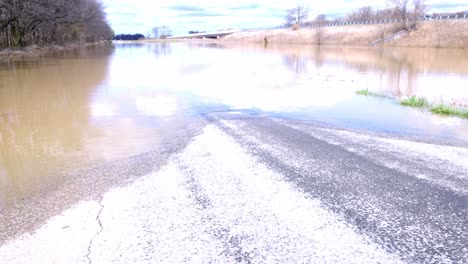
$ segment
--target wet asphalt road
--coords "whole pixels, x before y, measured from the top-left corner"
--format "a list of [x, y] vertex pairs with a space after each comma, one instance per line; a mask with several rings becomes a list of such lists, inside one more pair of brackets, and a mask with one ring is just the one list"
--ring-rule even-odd
[[468, 263], [468, 149], [466, 144], [409, 139], [342, 130], [262, 117], [254, 117], [238, 113], [210, 115], [188, 127], [184, 132], [176, 135], [157, 151], [82, 172], [81, 177], [60, 187], [51, 187], [51, 191], [2, 212], [0, 263], [175, 263], [179, 262], [208, 263]]

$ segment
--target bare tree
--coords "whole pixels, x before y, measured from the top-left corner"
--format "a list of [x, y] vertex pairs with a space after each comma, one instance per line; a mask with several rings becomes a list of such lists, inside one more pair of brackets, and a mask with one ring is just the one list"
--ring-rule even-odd
[[[379, 37], [380, 38], [370, 44], [373, 45], [384, 44], [389, 36], [390, 36], [398, 31], [399, 31], [399, 26], [395, 27], [394, 25], [387, 23], [381, 23], [378, 28]], [[376, 11], [374, 15], [374, 19], [388, 21], [393, 18], [395, 13], [393, 9], [389, 8], [390, 4], [391, 4], [389, 0], [387, 0], [385, 9]]]
[[317, 15], [317, 16], [314, 21], [317, 24], [323, 24], [327, 22], [327, 16], [324, 14], [321, 14]]
[[412, 11], [410, 15], [411, 22], [410, 27], [410, 29], [415, 29], [418, 27], [418, 23], [421, 17], [423, 17], [428, 10], [428, 8], [426, 4], [425, 5], [425, 0], [413, 0], [412, 7]]
[[113, 38], [113, 33], [105, 18], [104, 9], [102, 3], [98, 0], [75, 0], [71, 1], [65, 0], [0, 0], [0, 33], [0, 47], [17, 47], [35, 44], [58, 44], [68, 42], [77, 42], [107, 40]]
[[412, 2], [409, 0], [391, 0], [395, 13], [396, 19], [400, 19], [402, 22], [401, 28], [406, 30], [409, 29], [413, 29], [417, 27], [417, 23], [420, 17], [427, 11], [427, 7], [424, 0], [413, 0]]
[[290, 26], [296, 24], [300, 24], [304, 22], [308, 17], [309, 11], [306, 7], [301, 5], [297, 5], [297, 6], [291, 9], [287, 10], [287, 13], [285, 17], [286, 23], [286, 25]]
[[390, 4], [387, 0], [387, 4], [385, 9], [375, 11], [374, 18], [378, 20], [385, 20], [396, 19], [396, 13], [394, 9], [393, 8], [389, 8], [389, 4]]
[[162, 38], [166, 38], [172, 35], [172, 30], [167, 26], [161, 26], [159, 29], [159, 37]]
[[364, 6], [366, 7], [362, 7], [355, 11], [349, 14], [346, 19], [348, 21], [367, 21], [371, 20], [375, 18], [375, 13], [372, 7], [368, 6]]
[[160, 31], [159, 27], [153, 27], [152, 29], [152, 33], [154, 38], [159, 38], [160, 36]]
[[322, 14], [319, 14], [314, 21], [314, 24], [316, 24], [315, 28], [314, 26], [315, 32], [315, 40], [317, 45], [322, 45], [324, 40], [325, 40], [325, 29], [324, 25], [327, 21], [326, 19], [326, 15]]
[[152, 28], [152, 33], [154, 38], [167, 38], [167, 37], [172, 35], [172, 30], [167, 26], [156, 26]]
[[410, 6], [410, 0], [391, 0], [392, 3], [396, 12], [396, 14], [400, 20], [401, 19], [406, 20], [408, 17]]

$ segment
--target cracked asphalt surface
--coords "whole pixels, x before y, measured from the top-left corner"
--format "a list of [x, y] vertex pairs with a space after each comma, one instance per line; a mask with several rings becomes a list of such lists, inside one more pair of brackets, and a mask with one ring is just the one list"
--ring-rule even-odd
[[400, 137], [329, 128], [237, 113], [220, 113], [210, 115], [186, 128], [184, 132], [176, 135], [158, 151], [84, 171], [80, 182], [73, 182], [2, 213], [0, 263], [305, 263], [468, 263], [468, 149], [467, 145], [422, 140], [416, 141]]

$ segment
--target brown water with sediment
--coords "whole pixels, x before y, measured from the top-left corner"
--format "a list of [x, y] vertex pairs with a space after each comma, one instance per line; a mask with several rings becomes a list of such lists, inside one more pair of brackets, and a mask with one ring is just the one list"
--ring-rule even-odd
[[398, 99], [413, 95], [422, 96], [435, 103], [444, 102], [460, 106], [468, 106], [468, 51], [444, 49], [377, 49], [344, 47], [280, 46], [267, 47], [250, 45], [187, 43], [156, 43], [152, 44], [120, 44], [37, 58], [6, 60], [0, 61], [0, 206], [4, 207], [40, 191], [43, 184], [60, 183], [63, 177], [79, 177], [79, 169], [144, 153], [157, 148], [161, 137], [170, 137], [175, 130], [181, 129], [193, 118], [214, 111], [240, 111], [320, 123], [343, 128], [463, 141], [468, 138], [468, 122], [460, 118], [438, 116], [423, 110], [402, 107], [392, 99], [364, 97], [355, 94], [355, 90], [364, 89], [380, 92], [393, 99]]

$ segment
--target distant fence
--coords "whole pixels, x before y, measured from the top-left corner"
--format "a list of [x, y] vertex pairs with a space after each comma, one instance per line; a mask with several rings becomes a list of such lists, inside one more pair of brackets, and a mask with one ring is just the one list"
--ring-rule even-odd
[[[416, 21], [412, 19], [405, 19], [407, 20], [399, 19], [385, 19], [383, 20], [374, 20], [354, 22], [338, 22], [319, 24], [301, 24], [301, 28], [305, 28], [328, 27], [339, 26], [360, 25], [383, 24], [392, 23], [401, 23], [405, 22], [410, 23]], [[422, 17], [417, 19], [417, 21], [434, 21], [447, 20], [468, 19], [468, 13], [463, 15], [457, 15], [435, 16], [428, 16]], [[279, 29], [284, 28], [288, 28], [291, 26], [279, 26], [281, 27], [275, 27]]]

